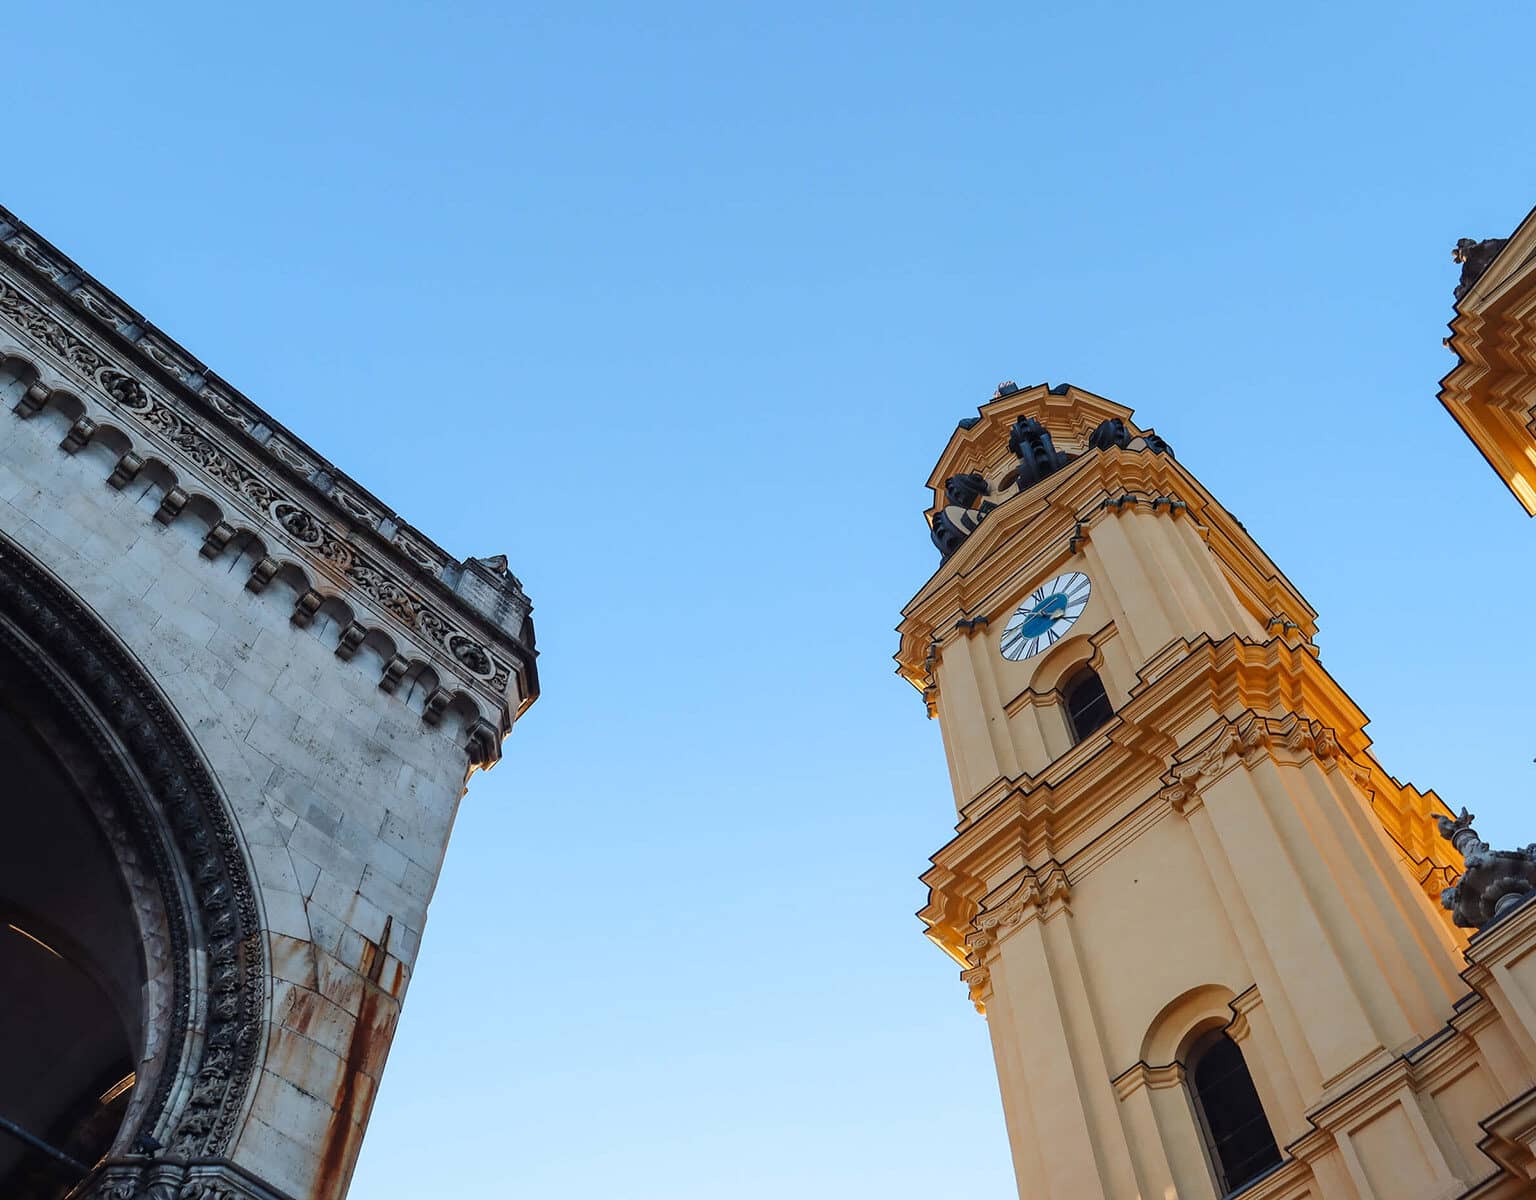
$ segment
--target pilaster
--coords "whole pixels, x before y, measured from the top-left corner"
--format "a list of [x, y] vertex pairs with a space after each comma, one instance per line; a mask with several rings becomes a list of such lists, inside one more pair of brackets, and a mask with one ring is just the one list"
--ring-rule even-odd
[[[1092, 995], [1085, 982], [1070, 911], [1070, 893], [1064, 872], [1054, 867], [1039, 874], [1026, 872], [1014, 897], [995, 912], [980, 915], [972, 940], [973, 985], [982, 988], [995, 1039], [1009, 1042], [998, 1069], [1015, 1087], [1004, 1092], [1004, 1110], [1027, 1159], [1034, 1159], [1033, 1147], [1049, 1147], [1043, 1162], [1045, 1186], [1041, 1195], [1061, 1199], [1091, 1196], [1136, 1198], [1138, 1183], [1099, 1036]], [[1027, 1029], [1022, 1044], [1012, 1034]], [[1036, 1101], [1049, 1096], [1047, 1106]]]

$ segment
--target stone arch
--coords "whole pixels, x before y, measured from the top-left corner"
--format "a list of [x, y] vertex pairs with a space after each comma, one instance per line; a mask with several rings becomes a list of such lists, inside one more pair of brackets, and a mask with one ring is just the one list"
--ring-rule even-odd
[[0, 679], [23, 702], [20, 708], [59, 761], [68, 763], [115, 858], [137, 927], [142, 1000], [132, 1048], [138, 1082], [124, 1118], [84, 1195], [117, 1188], [143, 1178], [157, 1155], [183, 1160], [222, 1156], [232, 1144], [261, 1051], [266, 968], [256, 893], [237, 832], [209, 768], [153, 680], [92, 611], [11, 540], [0, 534]]
[[1212, 1030], [1225, 1028], [1232, 1023], [1234, 1015], [1232, 1005], [1237, 996], [1229, 987], [1212, 983], [1190, 988], [1164, 1006], [1150, 1024], [1141, 1046], [1141, 1061], [1149, 1066], [1161, 1066], [1184, 1061], [1192, 1044]]
[[1063, 639], [1043, 655], [1036, 665], [1030, 683], [1031, 690], [1039, 694], [1049, 694], [1058, 692], [1066, 678], [1086, 665], [1102, 674], [1104, 659], [1102, 650], [1089, 633], [1075, 633]]

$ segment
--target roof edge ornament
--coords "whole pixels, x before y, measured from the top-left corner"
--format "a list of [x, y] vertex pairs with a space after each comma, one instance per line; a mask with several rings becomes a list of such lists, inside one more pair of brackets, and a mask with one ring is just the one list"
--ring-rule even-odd
[[1479, 240], [1462, 238], [1457, 241], [1452, 253], [1452, 261], [1462, 265], [1460, 280], [1454, 292], [1454, 299], [1459, 301], [1472, 289], [1508, 242], [1510, 238], [1491, 238]]
[[1459, 927], [1481, 930], [1523, 903], [1536, 888], [1536, 844], [1512, 851], [1493, 851], [1471, 826], [1476, 817], [1463, 808], [1454, 818], [1438, 815], [1434, 817], [1441, 837], [1450, 842], [1463, 859], [1465, 869], [1460, 881], [1442, 892], [1441, 904], [1453, 914], [1453, 923]]
[[[950, 475], [943, 481], [943, 506], [929, 513], [930, 536], [943, 561], [947, 561], [990, 513], [1009, 498], [1026, 491], [1082, 456], [1056, 449], [1052, 435], [1038, 419], [1027, 415], [1017, 418], [1009, 430], [1008, 449], [1020, 461], [994, 485], [981, 472], [965, 471]], [[1173, 456], [1170, 445], [1154, 433], [1136, 434], [1123, 418], [1111, 417], [1098, 424], [1086, 439], [1086, 452], [1120, 450]], [[963, 421], [960, 428], [968, 429], [981, 419], [974, 418], [969, 425]]]

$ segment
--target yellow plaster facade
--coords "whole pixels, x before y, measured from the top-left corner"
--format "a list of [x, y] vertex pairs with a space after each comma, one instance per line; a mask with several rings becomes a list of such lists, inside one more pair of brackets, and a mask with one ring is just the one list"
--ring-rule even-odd
[[[1130, 410], [1077, 388], [1039, 386], [1000, 394], [954, 433], [930, 479], [943, 564], [904, 610], [897, 667], [940, 721], [959, 818], [954, 839], [934, 855], [922, 917], [930, 938], [951, 957], [989, 1026], [1020, 1195], [1028, 1200], [1210, 1200], [1227, 1192], [1208, 1114], [1188, 1078], [1192, 1055], [1219, 1030], [1238, 1047], [1278, 1149], [1278, 1163], [1234, 1190], [1258, 1200], [1442, 1200], [1536, 1195], [1536, 905], [1516, 909], [1470, 942], [1438, 901], [1462, 864], [1434, 825], [1443, 803], [1393, 779], [1371, 754], [1365, 716], [1319, 661], [1313, 609], [1246, 531]], [[1049, 581], [1072, 571], [1088, 576], [1092, 591], [1067, 629], [1054, 624], [1037, 653], [1019, 657], [1018, 623]], [[1098, 676], [1114, 715], [1079, 737], [1062, 694], [1088, 667]], [[1057, 464], [1036, 480], [1009, 432], [1043, 428]]]
[[1459, 357], [1458, 365], [1441, 381], [1441, 401], [1530, 515], [1536, 515], [1536, 213], [1534, 209], [1504, 244], [1461, 242], [1456, 253], [1465, 269], [1446, 345]]

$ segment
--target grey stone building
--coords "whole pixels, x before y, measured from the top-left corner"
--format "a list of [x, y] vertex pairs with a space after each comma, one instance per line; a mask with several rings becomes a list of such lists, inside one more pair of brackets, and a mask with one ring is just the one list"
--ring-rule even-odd
[[513, 722], [539, 694], [529, 601], [502, 557], [456, 561], [182, 349], [4, 209], [0, 212], [0, 741], [8, 768], [0, 802], [0, 1194], [9, 1200], [335, 1198], [345, 1193], [413, 964], [455, 812], [470, 773], [495, 763]]

